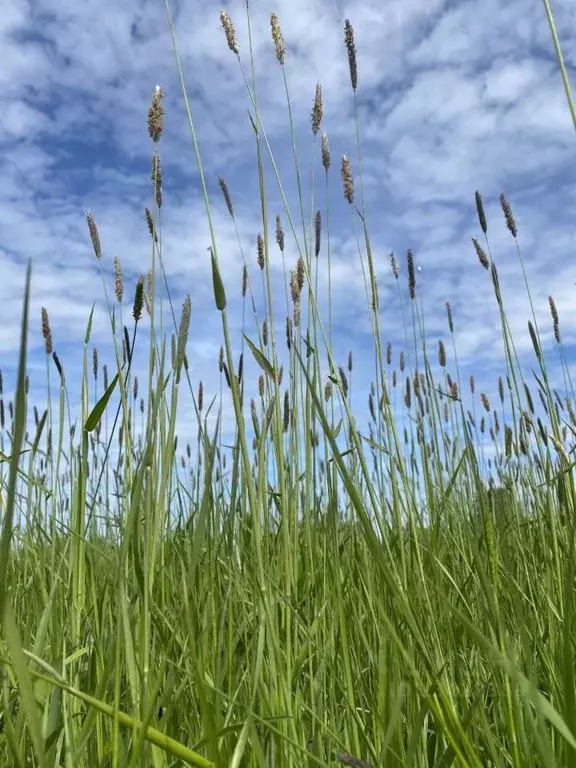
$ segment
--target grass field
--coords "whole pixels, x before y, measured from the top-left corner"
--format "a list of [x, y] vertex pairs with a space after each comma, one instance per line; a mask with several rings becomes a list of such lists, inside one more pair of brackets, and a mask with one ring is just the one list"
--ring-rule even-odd
[[[446, 306], [446, 343], [427, 341], [413, 253], [391, 259], [407, 344], [404, 351], [382, 342], [377, 272], [363, 210], [362, 163], [331, 157], [327, 135], [322, 132], [322, 91], [318, 88], [310, 122], [318, 178], [325, 178], [326, 194], [305, 210], [303, 189], [294, 210], [287, 205], [271, 230], [263, 164], [276, 168], [254, 95], [250, 49], [241, 66], [258, 155], [262, 233], [257, 242], [257, 265], [246, 259], [242, 287], [223, 281], [217, 240], [211, 223], [211, 287], [222, 322], [221, 395], [209, 404], [185, 353], [194, 302], [167, 310], [175, 325], [165, 330], [158, 294], [163, 281], [161, 238], [161, 142], [165, 118], [162, 89], [155, 89], [148, 114], [152, 170], [148, 221], [151, 237], [150, 273], [138, 282], [130, 312], [119, 318], [124, 286], [119, 261], [114, 288], [106, 293], [116, 366], [104, 371], [90, 342], [92, 317], [87, 318], [81, 389], [82, 421], [71, 430], [66, 372], [53, 349], [49, 310], [42, 313], [49, 400], [40, 408], [28, 403], [27, 345], [33, 266], [25, 287], [16, 398], [8, 403], [0, 381], [0, 511], [2, 526], [0, 546], [0, 766], [36, 767], [325, 766], [521, 768], [576, 765], [576, 734], [574, 545], [576, 497], [571, 449], [576, 428], [575, 398], [554, 300], [550, 297], [550, 321], [562, 361], [563, 391], [552, 388], [535, 315], [526, 319], [533, 345], [532, 374], [521, 368], [500, 289], [482, 198], [477, 192], [478, 237], [469, 246], [475, 269], [492, 284], [505, 353], [497, 400], [477, 390], [474, 377], [460, 377], [451, 308]], [[349, 389], [355, 360], [341, 366], [332, 356], [334, 318], [339, 309], [318, 295], [318, 260], [331, 260], [329, 179], [339, 174], [355, 232], [373, 338], [374, 376], [365, 407], [353, 412]], [[191, 446], [177, 443], [177, 416], [181, 391], [190, 391], [198, 429]], [[270, 261], [283, 256], [288, 239], [297, 258], [287, 276], [286, 297], [273, 295]], [[144, 321], [150, 324], [147, 381], [138, 382], [130, 367]], [[245, 308], [243, 338], [232, 338], [226, 296], [240, 291]], [[358, 127], [356, 53], [353, 26], [347, 21], [343, 30]], [[234, 411], [233, 445], [223, 443], [220, 407], [229, 389]], [[518, 249], [518, 278], [523, 281], [522, 252], [511, 203], [501, 196], [502, 215]], [[271, 31], [279, 66], [289, 67], [278, 19], [272, 14]], [[191, 112], [187, 110], [209, 221], [212, 216]], [[97, 261], [103, 264], [97, 221], [88, 211], [87, 226]], [[239, 52], [232, 20], [223, 12], [221, 22], [232, 57]], [[572, 116], [576, 117], [551, 14], [549, 19]], [[263, 285], [266, 311], [257, 315], [252, 293]], [[244, 360], [258, 365], [259, 378], [245, 381]], [[235, 211], [224, 179], [218, 181], [231, 217]]]

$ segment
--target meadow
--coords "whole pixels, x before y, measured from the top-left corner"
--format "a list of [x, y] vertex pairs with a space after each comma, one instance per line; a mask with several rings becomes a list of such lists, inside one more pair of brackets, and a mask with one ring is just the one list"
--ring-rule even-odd
[[[575, 397], [555, 302], [548, 300], [563, 386], [552, 383], [536, 314], [525, 319], [534, 351], [529, 366], [521, 365], [510, 327], [481, 193], [474, 194], [478, 235], [467, 245], [471, 264], [491, 285], [505, 353], [495, 399], [478, 390], [474, 376], [461, 377], [452, 308], [446, 303], [446, 341], [429, 341], [413, 251], [377, 264], [364, 214], [356, 48], [352, 22], [344, 22], [342, 52], [347, 58], [355, 110], [357, 159], [333, 158], [323, 124], [322, 88], [317, 87], [310, 122], [315, 171], [326, 192], [304, 209], [305, 192], [298, 175], [298, 202], [290, 208], [258, 108], [251, 43], [242, 59], [232, 19], [222, 11], [222, 31], [242, 73], [254, 135], [262, 228], [252, 256], [237, 246], [243, 262], [242, 285], [229, 285], [223, 274], [211, 206], [222, 203], [234, 220], [234, 200], [222, 176], [218, 203], [209, 197], [175, 37], [174, 48], [211, 235], [209, 246], [214, 301], [221, 318], [220, 393], [209, 402], [186, 352], [194, 311], [190, 295], [174, 307], [163, 269], [161, 138], [169, 123], [159, 85], [153, 92], [147, 117], [151, 146], [150, 198], [146, 212], [150, 241], [149, 271], [134, 286], [125, 285], [120, 260], [104, 265], [96, 217], [87, 211], [86, 226], [105, 291], [115, 365], [103, 366], [91, 341], [92, 315], [86, 319], [80, 422], [71, 422], [67, 373], [53, 346], [49, 308], [30, 318], [34, 263], [27, 270], [14, 398], [7, 398], [0, 372], [0, 766], [85, 768], [283, 767], [351, 765], [355, 768], [541, 767], [576, 765], [575, 602], [574, 562], [576, 493], [574, 474]], [[331, 261], [329, 178], [339, 178], [357, 240], [373, 343], [373, 380], [361, 409], [351, 406], [354, 351], [342, 362], [332, 355], [336, 305], [319, 294], [318, 263]], [[47, 403], [28, 403], [27, 343], [30, 324], [41, 321], [45, 348]], [[384, 268], [393, 276], [406, 347], [391, 347], [381, 326], [379, 279]], [[192, 399], [197, 433], [184, 444], [176, 432], [181, 392], [185, 389]], [[526, 280], [520, 238], [511, 201], [501, 195], [502, 216], [517, 249], [519, 282]], [[272, 227], [263, 165], [271, 167], [285, 206]], [[244, 309], [241, 339], [231, 333], [227, 301], [233, 290], [241, 294]], [[274, 296], [271, 261], [297, 254], [286, 270], [285, 296]], [[147, 379], [139, 382], [130, 366], [148, 323]], [[271, 42], [283, 72], [290, 68], [279, 20], [271, 14]], [[575, 128], [576, 115], [552, 15], [544, 2]], [[233, 442], [223, 441], [223, 397], [233, 403]], [[287, 79], [288, 133], [294, 136]], [[263, 290], [264, 312], [258, 311], [254, 292]], [[259, 375], [247, 381], [248, 359]]]

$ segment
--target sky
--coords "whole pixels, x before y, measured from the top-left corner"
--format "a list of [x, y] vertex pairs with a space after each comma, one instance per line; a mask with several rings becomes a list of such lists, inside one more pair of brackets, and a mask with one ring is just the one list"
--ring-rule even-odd
[[[259, 111], [299, 233], [298, 199], [284, 82], [270, 34], [270, 13], [277, 14], [286, 44], [285, 71], [289, 89], [306, 216], [310, 220], [312, 168], [316, 161], [315, 205], [325, 213], [326, 197], [317, 136], [316, 153], [309, 119], [317, 82], [322, 85], [324, 112], [321, 130], [327, 132], [332, 154], [329, 187], [335, 358], [342, 365], [354, 350], [354, 400], [364, 414], [373, 365], [372, 345], [355, 226], [359, 226], [343, 196], [339, 171], [342, 154], [350, 158], [360, 203], [355, 113], [343, 32], [345, 18], [353, 24], [358, 58], [358, 107], [366, 213], [380, 291], [382, 343], [392, 342], [396, 362], [405, 337], [389, 255], [393, 250], [400, 264], [404, 309], [408, 309], [405, 256], [409, 247], [419, 268], [417, 282], [430, 344], [444, 338], [453, 368], [444, 302], [451, 301], [461, 375], [475, 374], [481, 388], [495, 398], [497, 376], [504, 371], [499, 320], [488, 273], [479, 266], [470, 237], [482, 238], [473, 197], [477, 189], [484, 197], [490, 242], [518, 352], [529, 373], [535, 362], [526, 325], [531, 316], [516, 245], [504, 223], [498, 200], [502, 191], [510, 201], [518, 227], [518, 240], [553, 381], [562, 384], [547, 298], [554, 296], [569, 362], [573, 358], [576, 272], [574, 223], [576, 139], [541, 0], [352, 0], [279, 0], [250, 3], [250, 15]], [[130, 321], [130, 305], [138, 277], [150, 268], [151, 246], [143, 209], [151, 204], [150, 165], [154, 147], [147, 133], [146, 113], [157, 83], [164, 92], [165, 126], [159, 149], [163, 172], [162, 242], [164, 265], [178, 317], [185, 294], [191, 295], [192, 316], [188, 350], [193, 386], [202, 379], [208, 400], [221, 390], [217, 359], [223, 333], [211, 290], [208, 224], [163, 1], [6, 0], [0, 18], [1, 84], [0, 163], [0, 357], [8, 398], [13, 391], [26, 263], [32, 259], [32, 292], [28, 364], [33, 402], [45, 405], [46, 363], [40, 323], [40, 307], [48, 309], [55, 348], [64, 366], [73, 410], [78, 414], [84, 335], [92, 303], [96, 302], [91, 345], [98, 348], [101, 363], [113, 361], [105, 288], [113, 300], [113, 258], [119, 256], [125, 279], [124, 319]], [[262, 295], [256, 257], [256, 237], [262, 230], [254, 136], [248, 114], [251, 104], [237, 59], [228, 48], [218, 15], [226, 9], [235, 24], [242, 66], [250, 74], [249, 42], [244, 1], [220, 5], [199, 0], [171, 4], [173, 23], [210, 197], [235, 352], [241, 343], [241, 250], [216, 180], [225, 177], [234, 203], [238, 232], [258, 301]], [[282, 259], [273, 238], [276, 213], [288, 220], [269, 160], [265, 155], [272, 271], [277, 299], [278, 334], [283, 334], [285, 311]], [[568, 69], [573, 81], [576, 51], [576, 5], [570, 0], [554, 0], [553, 8]], [[102, 245], [102, 262], [95, 260], [84, 216], [88, 208], [95, 217]], [[194, 424], [189, 398], [183, 398], [178, 431], [184, 443]], [[326, 232], [318, 268], [323, 312], [327, 287]], [[145, 315], [136, 371], [145, 373], [147, 319]], [[299, 251], [287, 231], [286, 268], [294, 268]], [[224, 433], [232, 427], [230, 402], [224, 399]]]

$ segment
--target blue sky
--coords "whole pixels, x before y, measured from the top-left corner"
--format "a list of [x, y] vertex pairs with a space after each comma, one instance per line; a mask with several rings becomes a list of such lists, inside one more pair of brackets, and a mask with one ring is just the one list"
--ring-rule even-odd
[[[448, 339], [445, 302], [452, 304], [462, 374], [475, 373], [481, 388], [494, 396], [497, 377], [503, 372], [499, 322], [488, 274], [480, 268], [469, 238], [481, 236], [474, 205], [475, 189], [484, 195], [490, 239], [517, 347], [528, 372], [534, 363], [527, 328], [530, 312], [514, 242], [504, 225], [497, 198], [503, 191], [512, 204], [543, 341], [550, 350], [551, 371], [561, 385], [547, 298], [555, 297], [564, 341], [570, 351], [574, 338], [576, 265], [574, 133], [541, 0], [391, 1], [284, 0], [252, 3], [251, 14], [260, 113], [294, 215], [297, 201], [283, 80], [270, 35], [269, 13], [277, 13], [287, 47], [286, 63], [308, 219], [312, 156], [311, 110], [317, 81], [323, 86], [325, 130], [332, 150], [330, 191], [336, 362], [345, 363], [349, 348], [354, 351], [354, 397], [364, 410], [373, 366], [368, 319], [352, 218], [342, 195], [339, 171], [342, 153], [350, 156], [359, 194], [353, 102], [343, 38], [344, 18], [353, 23], [358, 55], [358, 93], [367, 214], [380, 289], [382, 341], [393, 343], [396, 361], [404, 333], [388, 254], [394, 250], [403, 271], [402, 286], [406, 297], [405, 252], [414, 250], [430, 343]], [[152, 202], [149, 178], [152, 149], [145, 118], [156, 83], [165, 91], [165, 131], [159, 147], [164, 179], [163, 257], [178, 314], [186, 292], [192, 296], [192, 319], [188, 353], [194, 383], [203, 380], [208, 399], [221, 388], [216, 358], [221, 342], [220, 319], [213, 302], [208, 247], [210, 240], [163, 2], [8, 0], [0, 19], [2, 121], [0, 127], [0, 350], [6, 390], [10, 395], [17, 356], [25, 265], [32, 258], [33, 276], [29, 365], [33, 403], [45, 404], [44, 356], [39, 308], [48, 308], [55, 347], [65, 366], [73, 408], [78, 406], [83, 336], [92, 301], [97, 301], [92, 335], [102, 362], [112, 363], [109, 327], [99, 269], [88, 238], [84, 210], [91, 209], [100, 230], [106, 285], [113, 296], [113, 258], [119, 256], [125, 276], [126, 318], [138, 276], [150, 268], [150, 242], [143, 211]], [[233, 198], [239, 231], [257, 294], [256, 237], [261, 230], [254, 139], [247, 112], [250, 103], [235, 56], [229, 51], [219, 20], [220, 6], [200, 0], [174, 3], [171, 10], [212, 202], [235, 343], [239, 346], [241, 259], [235, 233], [216, 182], [224, 175]], [[555, 0], [553, 6], [569, 71], [573, 79], [576, 51], [576, 5], [570, 0]], [[223, 4], [235, 23], [243, 65], [249, 67], [245, 3]], [[282, 262], [272, 238], [272, 267], [277, 286], [279, 331], [283, 339], [284, 298]], [[277, 212], [287, 219], [266, 157], [271, 237]], [[179, 429], [184, 443], [193, 422], [184, 396]], [[318, 163], [315, 207], [325, 208], [324, 180]], [[298, 251], [287, 234], [286, 267], [294, 267]], [[320, 256], [320, 285], [325, 294], [327, 275], [325, 249]], [[229, 424], [230, 406], [225, 402], [225, 424]], [[142, 373], [144, 354], [135, 364]]]

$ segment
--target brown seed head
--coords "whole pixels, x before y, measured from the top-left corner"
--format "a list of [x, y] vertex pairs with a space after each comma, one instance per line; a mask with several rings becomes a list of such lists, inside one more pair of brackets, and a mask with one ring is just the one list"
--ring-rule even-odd
[[415, 298], [415, 289], [416, 285], [414, 265], [414, 261], [412, 251], [409, 249], [407, 252], [408, 283], [410, 297], [413, 301]]
[[399, 271], [395, 256], [393, 252], [390, 255], [391, 266], [394, 277], [397, 279], [399, 278]]
[[356, 91], [357, 87], [357, 69], [356, 52], [354, 38], [354, 32], [350, 22], [347, 18], [344, 25], [345, 35], [345, 43], [348, 55], [350, 78], [353, 91]]
[[315, 218], [315, 256], [318, 257], [320, 252], [321, 244], [321, 230], [322, 226], [321, 215], [321, 211], [317, 210]]
[[246, 264], [244, 264], [243, 269], [242, 275], [242, 279], [241, 294], [243, 298], [246, 296], [248, 277]]
[[324, 390], [324, 395], [326, 403], [331, 397], [332, 395], [332, 383], [329, 379], [326, 383]]
[[262, 330], [262, 335], [263, 345], [267, 347], [268, 341], [268, 326], [266, 318], [265, 320], [264, 318]]
[[265, 266], [265, 260], [264, 245], [262, 236], [258, 233], [257, 240], [257, 263], [261, 270], [264, 270]]
[[517, 236], [517, 230], [515, 220], [512, 212], [511, 207], [504, 194], [502, 193], [500, 196], [500, 203], [505, 217], [506, 225], [509, 230], [514, 238], [518, 237]]
[[342, 158], [341, 167], [341, 174], [345, 198], [350, 205], [353, 205], [354, 193], [353, 180], [350, 162], [345, 154]]
[[163, 130], [164, 109], [162, 104], [163, 94], [161, 87], [158, 84], [155, 88], [151, 103], [148, 112], [148, 131], [151, 139], [156, 143], [160, 140]]
[[278, 214], [276, 217], [276, 241], [282, 254], [284, 251], [284, 233], [280, 216]]
[[290, 351], [292, 346], [292, 320], [288, 315], [286, 318], [286, 341], [288, 350]]
[[53, 351], [53, 346], [51, 330], [49, 321], [49, 317], [46, 309], [43, 306], [41, 309], [41, 318], [42, 332], [44, 340], [45, 346], [45, 350], [47, 355], [51, 355]]
[[95, 254], [98, 260], [102, 259], [102, 254], [100, 240], [98, 230], [92, 213], [88, 209], [86, 212], [86, 219], [89, 231], [90, 238], [92, 243]]
[[288, 430], [290, 422], [290, 408], [289, 393], [286, 389], [284, 399], [283, 422], [283, 428], [285, 434]]
[[119, 303], [121, 303], [123, 298], [123, 281], [121, 265], [120, 261], [118, 256], [115, 256], [114, 261], [115, 283], [115, 294]]
[[224, 356], [224, 350], [222, 346], [221, 347], [219, 353], [218, 366], [220, 374], [221, 373], [223, 372]]
[[220, 18], [230, 50], [238, 56], [239, 48], [237, 43], [235, 30], [229, 15], [225, 10], [220, 13]]
[[260, 375], [259, 378], [258, 382], [259, 388], [259, 393], [260, 397], [264, 397], [265, 387], [265, 383], [263, 375]]
[[490, 411], [490, 405], [489, 400], [487, 396], [483, 391], [481, 394], [481, 400], [485, 410], [489, 413]]
[[339, 366], [340, 379], [341, 379], [343, 395], [346, 398], [348, 394], [348, 382], [344, 368], [341, 366]]
[[321, 84], [317, 84], [316, 89], [314, 103], [311, 115], [312, 131], [315, 137], [320, 129], [323, 113], [323, 105]]
[[304, 262], [302, 256], [300, 256], [297, 263], [297, 268], [296, 272], [299, 294], [300, 295], [302, 291], [304, 283], [305, 273]]
[[444, 345], [441, 339], [438, 343], [438, 357], [439, 363], [441, 367], [445, 367], [446, 365], [446, 354]]
[[138, 281], [135, 292], [135, 295], [133, 307], [133, 316], [135, 321], [138, 322], [142, 317], [144, 294], [144, 278], [145, 277], [141, 276]]
[[446, 302], [446, 307], [448, 322], [450, 333], [453, 333], [454, 328], [453, 327], [453, 322], [452, 311], [450, 302]]
[[489, 260], [485, 252], [479, 243], [475, 238], [471, 238], [476, 251], [479, 260], [481, 265], [487, 270], [489, 269]]
[[327, 173], [331, 163], [331, 158], [329, 145], [327, 133], [325, 131], [322, 136], [322, 163], [325, 170]]
[[405, 357], [404, 352], [403, 350], [400, 354], [400, 359], [399, 364], [401, 372], [403, 372], [405, 369]]
[[151, 179], [154, 186], [156, 202], [159, 208], [162, 206], [162, 174], [160, 162], [157, 152], [155, 152], [152, 159], [152, 168]]
[[549, 299], [549, 303], [551, 314], [553, 321], [554, 335], [557, 343], [560, 344], [561, 340], [559, 328], [559, 321], [557, 309], [553, 298], [550, 294]]
[[232, 203], [228, 188], [225, 180], [222, 176], [218, 176], [218, 185], [220, 186], [228, 211], [230, 216], [234, 219], [234, 212]]
[[478, 217], [481, 228], [484, 234], [488, 233], [487, 232], [487, 223], [484, 210], [482, 198], [481, 194], [477, 190], [475, 193], [475, 199]]
[[96, 380], [98, 376], [98, 353], [96, 348], [93, 348], [93, 375]]
[[145, 214], [148, 228], [150, 236], [158, 243], [158, 240], [155, 229], [154, 221], [150, 211], [146, 206], [145, 210]]
[[276, 14], [272, 13], [270, 17], [270, 21], [272, 36], [276, 51], [277, 58], [280, 64], [284, 66], [285, 52], [286, 52], [283, 37]]
[[528, 327], [533, 346], [536, 356], [540, 363], [542, 358], [541, 353], [540, 347], [536, 333], [531, 321], [528, 321]]

